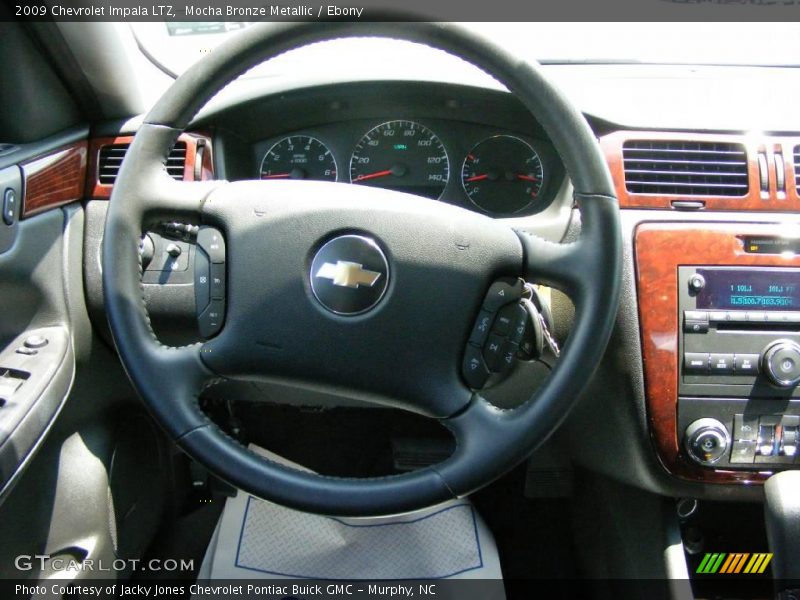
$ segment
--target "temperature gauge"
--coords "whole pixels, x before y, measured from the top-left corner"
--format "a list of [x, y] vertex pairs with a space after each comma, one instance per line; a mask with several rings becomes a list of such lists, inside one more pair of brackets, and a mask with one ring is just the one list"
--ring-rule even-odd
[[537, 152], [526, 142], [516, 137], [507, 135], [498, 135], [487, 139], [474, 146], [465, 159], [462, 171], [462, 183], [466, 193], [475, 205], [487, 212], [497, 214], [511, 214], [519, 212], [530, 206], [536, 200], [542, 188], [544, 174], [541, 160]]

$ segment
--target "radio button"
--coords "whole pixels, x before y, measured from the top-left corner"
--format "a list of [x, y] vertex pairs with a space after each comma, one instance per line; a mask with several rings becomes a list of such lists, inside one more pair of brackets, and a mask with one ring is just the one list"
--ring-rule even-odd
[[710, 356], [710, 364], [709, 366], [711, 373], [726, 374], [734, 373], [734, 354], [712, 354]]
[[772, 382], [781, 387], [793, 387], [800, 382], [800, 345], [790, 340], [779, 340], [767, 348], [763, 356], [763, 367]]
[[685, 353], [684, 358], [684, 371], [687, 372], [697, 374], [707, 374], [709, 371], [709, 353]]
[[684, 312], [684, 319], [687, 321], [708, 321], [708, 314], [706, 311], [688, 310]]
[[686, 320], [684, 324], [684, 331], [687, 333], [707, 333], [709, 329], [709, 325], [708, 321], [690, 321]]
[[709, 316], [707, 312], [703, 311], [684, 311], [684, 331], [687, 333], [704, 333], [708, 332], [709, 324]]
[[695, 321], [685, 320], [684, 325], [684, 331], [687, 333], [708, 333], [709, 325], [708, 321]]
[[709, 321], [714, 322], [724, 322], [728, 320], [728, 313], [725, 311], [710, 311], [709, 314]]
[[736, 354], [734, 360], [734, 372], [738, 375], [758, 375], [760, 355], [756, 354]]
[[773, 323], [800, 324], [800, 312], [791, 312], [771, 311], [766, 313], [766, 321]]
[[766, 314], [762, 311], [748, 311], [746, 314], [746, 321], [753, 323], [762, 323], [766, 321]]
[[726, 321], [731, 322], [739, 323], [743, 323], [748, 321], [748, 313], [744, 311], [728, 311], [726, 314]]

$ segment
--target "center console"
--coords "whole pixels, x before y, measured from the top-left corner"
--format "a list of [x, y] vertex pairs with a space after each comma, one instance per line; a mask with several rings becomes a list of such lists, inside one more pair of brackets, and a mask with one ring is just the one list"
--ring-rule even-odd
[[716, 481], [761, 480], [773, 471], [800, 468], [800, 268], [800, 258], [795, 252], [796, 240], [778, 233], [775, 225], [736, 223], [641, 223], [636, 231], [635, 246], [646, 393], [651, 430], [658, 454], [667, 469], [684, 478]]

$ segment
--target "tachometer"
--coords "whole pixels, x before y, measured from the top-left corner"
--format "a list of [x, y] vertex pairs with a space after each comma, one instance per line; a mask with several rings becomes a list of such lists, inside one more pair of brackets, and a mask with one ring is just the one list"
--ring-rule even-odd
[[467, 155], [462, 170], [462, 183], [465, 191], [471, 200], [480, 208], [488, 212], [498, 214], [509, 214], [518, 212], [528, 207], [537, 197], [541, 190], [543, 182], [543, 171], [542, 162], [536, 151], [527, 143], [519, 138], [507, 135], [499, 135], [480, 141]]
[[445, 148], [437, 136], [429, 129], [415, 122], [402, 120], [395, 120], [378, 125], [365, 134], [357, 144], [350, 161], [350, 177], [352, 183], [381, 187], [436, 199], [440, 197], [446, 186], [449, 176], [449, 162]]
[[326, 145], [314, 137], [303, 135], [295, 135], [281, 139], [270, 148], [262, 160], [260, 171], [260, 179], [305, 179], [329, 181], [337, 181], [337, 169], [334, 157]]

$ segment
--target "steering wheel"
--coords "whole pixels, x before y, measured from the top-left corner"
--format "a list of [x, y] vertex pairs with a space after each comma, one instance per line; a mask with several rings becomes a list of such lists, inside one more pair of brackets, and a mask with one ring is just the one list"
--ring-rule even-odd
[[[185, 452], [216, 475], [247, 493], [304, 511], [332, 515], [378, 515], [407, 512], [472, 493], [521, 462], [559, 426], [598, 365], [610, 337], [618, 305], [621, 273], [621, 238], [618, 207], [610, 177], [595, 137], [583, 117], [538, 69], [469, 32], [448, 24], [331, 22], [252, 26], [221, 46], [178, 78], [146, 116], [127, 154], [112, 193], [102, 248], [104, 295], [109, 322], [122, 365], [153, 416]], [[514, 93], [546, 130], [570, 175], [583, 224], [578, 240], [567, 244], [552, 243], [487, 217], [451, 205], [372, 187], [308, 181], [178, 182], [169, 177], [163, 165], [176, 139], [200, 108], [231, 80], [264, 60], [311, 43], [353, 36], [387, 37], [425, 44], [465, 59], [494, 77]], [[228, 436], [199, 410], [198, 395], [215, 380], [269, 378], [354, 393], [363, 400], [410, 410], [439, 420], [455, 437], [455, 450], [445, 462], [409, 473], [369, 479], [328, 477], [292, 468], [253, 453]], [[494, 407], [463, 381], [460, 369], [470, 331], [491, 282], [500, 277], [520, 277], [564, 290], [575, 305], [575, 323], [554, 370], [528, 401], [511, 411]], [[208, 225], [222, 233], [226, 245], [227, 303], [224, 326], [210, 341], [182, 347], [162, 346], [151, 330], [143, 298], [138, 244], [143, 231], [155, 222], [177, 221]], [[357, 295], [371, 295], [366, 313], [320, 299], [314, 288], [321, 255], [328, 275]], [[353, 252], [366, 267], [338, 267], [340, 262], [353, 264]], [[365, 285], [376, 278], [381, 286]]]

